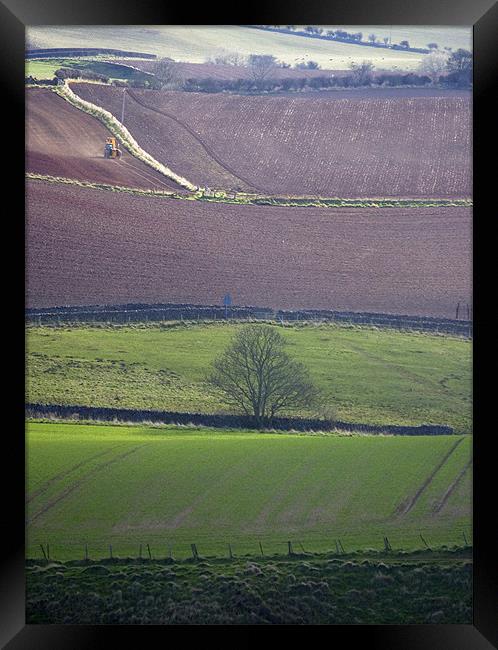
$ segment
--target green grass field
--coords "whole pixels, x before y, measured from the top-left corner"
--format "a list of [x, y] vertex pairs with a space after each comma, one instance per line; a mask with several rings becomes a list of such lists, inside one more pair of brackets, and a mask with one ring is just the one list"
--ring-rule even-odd
[[115, 556], [137, 557], [139, 546], [149, 544], [155, 557], [166, 557], [170, 548], [177, 559], [190, 555], [190, 543], [196, 543], [200, 554], [226, 556], [229, 542], [235, 554], [259, 554], [259, 541], [267, 554], [287, 552], [287, 541], [292, 541], [295, 549], [317, 552], [334, 550], [336, 538], [341, 540], [346, 550], [382, 548], [385, 534], [395, 549], [423, 548], [420, 532], [431, 546], [464, 545], [464, 532], [470, 544], [470, 467], [461, 475], [471, 456], [471, 436], [404, 437], [277, 434], [195, 428], [97, 425], [32, 422], [27, 425], [27, 557], [42, 558], [40, 544], [49, 544], [51, 559], [82, 559], [86, 543], [92, 558], [109, 556], [109, 544]]
[[52, 79], [59, 68], [71, 68], [89, 71], [104, 75], [112, 79], [124, 80], [145, 78], [144, 74], [125, 66], [96, 59], [78, 58], [50, 58], [46, 59], [27, 59], [25, 63], [25, 72], [26, 76], [32, 76], [40, 80], [45, 79]]
[[245, 56], [252, 54], [271, 54], [292, 65], [301, 61], [313, 60], [319, 63], [322, 69], [347, 69], [350, 63], [369, 59], [379, 68], [415, 69], [424, 55], [405, 51], [372, 48], [359, 45], [304, 38], [290, 34], [274, 33], [242, 26], [223, 25], [185, 26], [170, 25], [160, 26], [68, 26], [30, 26], [27, 30], [27, 41], [33, 47], [43, 48], [58, 47], [95, 47], [120, 49], [155, 54], [160, 57], [170, 57], [176, 60], [203, 63], [205, 59], [229, 51]]
[[[219, 355], [240, 324], [210, 324], [166, 323], [128, 326], [29, 327], [27, 335], [27, 400], [36, 402], [199, 412], [229, 411], [222, 399], [205, 384], [204, 377], [212, 360]], [[328, 415], [347, 421], [377, 424], [446, 424], [454, 427], [457, 433], [471, 433], [471, 344], [468, 340], [447, 336], [399, 332], [366, 328], [350, 328], [324, 324], [278, 328], [287, 339], [289, 354], [306, 364], [325, 397], [323, 407], [299, 415]]]

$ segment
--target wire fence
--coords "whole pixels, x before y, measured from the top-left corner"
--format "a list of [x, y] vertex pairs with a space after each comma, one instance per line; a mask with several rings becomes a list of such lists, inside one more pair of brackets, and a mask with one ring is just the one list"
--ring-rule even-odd
[[454, 539], [452, 543], [432, 542], [430, 535], [426, 533], [413, 537], [408, 544], [404, 538], [404, 544], [394, 541], [391, 534], [381, 536], [370, 546], [360, 547], [347, 537], [342, 536], [326, 538], [293, 537], [279, 540], [263, 538], [249, 541], [218, 541], [206, 540], [199, 542], [157, 541], [129, 543], [125, 542], [75, 543], [68, 544], [41, 542], [31, 547], [37, 550], [31, 553], [30, 561], [43, 560], [47, 562], [60, 560], [65, 561], [85, 562], [96, 561], [134, 562], [151, 561], [157, 562], [213, 560], [300, 558], [311, 556], [344, 557], [365, 556], [382, 556], [387, 555], [398, 556], [440, 553], [453, 554], [472, 550], [472, 532], [462, 529], [460, 537]]

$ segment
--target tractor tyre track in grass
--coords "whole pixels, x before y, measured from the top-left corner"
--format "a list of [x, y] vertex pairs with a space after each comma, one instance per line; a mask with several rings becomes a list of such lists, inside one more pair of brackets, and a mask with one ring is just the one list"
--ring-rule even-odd
[[127, 89], [126, 92], [134, 101], [144, 108], [172, 120], [182, 128], [186, 130], [205, 151], [216, 163], [233, 176], [244, 183], [249, 187], [254, 189], [262, 193], [266, 194], [266, 191], [262, 188], [257, 186], [252, 182], [244, 178], [236, 171], [219, 158], [209, 146], [204, 143], [196, 132], [192, 130], [189, 126], [170, 113], [166, 111], [150, 106], [137, 97], [131, 90]]
[[442, 510], [450, 497], [456, 489], [465, 475], [467, 471], [472, 465], [473, 459], [471, 458], [466, 464], [457, 476], [453, 482], [448, 488], [439, 502], [434, 505], [433, 514], [436, 514]]
[[37, 489], [27, 496], [26, 503], [30, 503], [34, 499], [44, 493], [56, 482], [66, 477], [81, 467], [96, 459], [108, 454], [113, 451], [122, 446], [123, 445], [117, 445], [117, 446], [109, 448], [102, 452], [100, 452], [89, 457], [72, 466], [66, 470], [57, 474], [46, 481]]
[[412, 497], [402, 502], [396, 509], [392, 517], [404, 517], [415, 505], [420, 497], [430, 484], [439, 470], [441, 469], [464, 439], [462, 436], [455, 443], [437, 464]]
[[99, 465], [80, 478], [78, 481], [70, 485], [57, 495], [51, 499], [26, 522], [31, 524], [42, 515], [51, 510], [54, 506], [65, 498], [83, 484], [87, 482], [92, 476], [107, 468], [117, 462], [129, 456], [137, 451], [145, 445], [143, 444], [135, 447], [130, 450], [111, 459]]
[[426, 376], [422, 377], [410, 370], [406, 366], [391, 361], [387, 361], [384, 357], [369, 352], [362, 348], [351, 343], [348, 344], [350, 348], [361, 355], [365, 358], [375, 362], [390, 370], [393, 370], [407, 377], [415, 383], [425, 386], [429, 383], [433, 388], [439, 392], [448, 390], [441, 381], [435, 381]]

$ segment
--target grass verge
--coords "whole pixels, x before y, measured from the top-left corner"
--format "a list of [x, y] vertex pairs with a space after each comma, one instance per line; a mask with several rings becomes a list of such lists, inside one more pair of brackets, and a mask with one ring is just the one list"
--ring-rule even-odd
[[60, 563], [40, 564], [29, 563], [27, 567], [27, 623], [62, 624], [441, 624], [470, 624], [472, 620], [472, 565], [468, 553], [417, 557], [406, 556], [393, 559], [370, 557], [349, 559], [323, 555], [293, 558], [243, 558], [221, 561], [204, 559], [188, 563], [144, 561], [73, 565]]
[[122, 192], [138, 196], [155, 196], [161, 198], [171, 198], [183, 200], [194, 200], [215, 203], [224, 203], [236, 205], [260, 205], [288, 207], [343, 208], [401, 208], [454, 207], [472, 207], [472, 199], [366, 199], [362, 198], [356, 199], [327, 198], [313, 199], [302, 197], [266, 197], [254, 195], [232, 195], [228, 192], [218, 191], [212, 196], [206, 196], [201, 189], [192, 194], [181, 194], [169, 191], [136, 188], [86, 181], [27, 172], [26, 178], [45, 182], [74, 185], [85, 188], [116, 192]]

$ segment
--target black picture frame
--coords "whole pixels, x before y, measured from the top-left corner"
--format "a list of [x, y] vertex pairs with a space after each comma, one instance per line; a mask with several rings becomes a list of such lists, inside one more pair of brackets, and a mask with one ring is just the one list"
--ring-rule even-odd
[[[29, 25], [72, 24], [277, 24], [290, 22], [297, 24], [341, 24], [468, 25], [474, 28], [474, 406], [474, 443], [473, 524], [474, 530], [474, 625], [354, 626], [331, 626], [326, 630], [327, 642], [397, 650], [434, 649], [440, 650], [486, 649], [498, 646], [498, 614], [496, 544], [497, 539], [492, 501], [496, 460], [493, 451], [493, 431], [486, 426], [487, 416], [491, 415], [493, 357], [493, 335], [491, 230], [494, 218], [492, 199], [494, 168], [487, 159], [486, 151], [496, 155], [496, 104], [493, 99], [498, 79], [498, 5], [491, 0], [420, 0], [411, 4], [384, 0], [371, 3], [353, 0], [335, 5], [323, 0], [262, 2], [238, 7], [236, 19], [232, 7], [227, 14], [219, 7], [172, 7], [163, 2], [119, 0], [103, 0], [99, 3], [71, 3], [64, 0], [1, 0], [0, 5], [0, 61], [4, 99], [11, 141], [8, 147], [8, 177], [3, 189], [13, 200], [14, 209], [4, 210], [4, 222], [12, 220], [13, 234], [8, 247], [14, 249], [19, 270], [14, 273], [10, 264], [5, 284], [12, 293], [9, 302], [9, 331], [24, 332], [24, 231], [24, 150], [22, 146], [24, 129], [24, 28]], [[6, 546], [0, 560], [0, 645], [11, 650], [35, 648], [66, 649], [115, 647], [126, 641], [134, 646], [149, 647], [154, 643], [169, 640], [172, 626], [69, 626], [25, 624], [24, 567], [24, 464], [25, 460], [23, 387], [24, 381], [24, 333], [19, 335], [19, 353], [13, 366], [3, 368], [9, 373], [11, 421], [8, 431], [8, 452], [3, 456], [13, 470], [11, 479], [4, 470], [3, 506], [11, 505], [11, 511], [1, 518]], [[230, 628], [227, 641], [232, 644], [234, 633], [239, 635], [238, 643], [249, 641], [256, 633], [273, 631], [268, 625], [243, 629]], [[220, 638], [222, 629], [205, 626], [200, 629], [183, 629], [183, 643], [191, 634], [213, 632]], [[293, 629], [291, 634], [311, 634], [310, 626], [302, 630]]]

